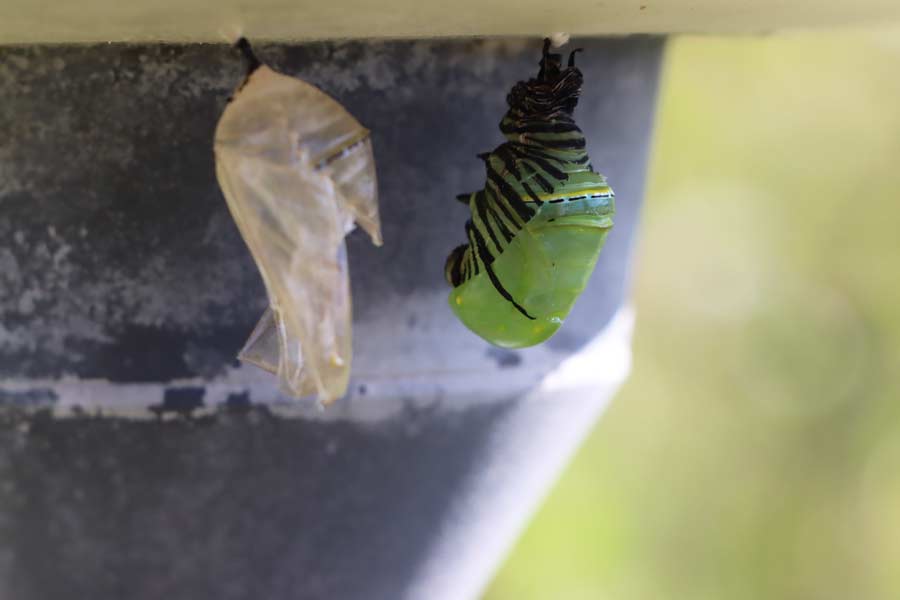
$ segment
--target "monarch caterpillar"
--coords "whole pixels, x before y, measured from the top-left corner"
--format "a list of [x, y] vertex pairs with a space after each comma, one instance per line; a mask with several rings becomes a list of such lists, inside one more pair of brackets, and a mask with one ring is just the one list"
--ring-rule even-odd
[[245, 38], [237, 42], [248, 63], [248, 76], [223, 113], [215, 131], [216, 174], [229, 208], [260, 271], [270, 304], [238, 357], [279, 375], [282, 390], [299, 398], [314, 393], [324, 405], [344, 394], [348, 385], [351, 356], [351, 308], [345, 238], [357, 221], [377, 245], [381, 245], [375, 166], [369, 132], [340, 103], [309, 83], [277, 73], [259, 62], [253, 54]]
[[453, 312], [470, 330], [499, 347], [520, 348], [542, 343], [557, 331], [586, 284], [613, 223], [614, 195], [604, 176], [594, 171], [586, 151], [584, 136], [572, 117], [582, 88], [583, 75], [575, 65], [576, 48], [569, 56], [567, 66], [562, 68], [561, 55], [549, 53], [550, 40], [545, 38], [538, 77], [516, 83], [507, 97], [509, 108], [499, 126], [507, 141], [491, 152], [479, 155], [486, 165], [486, 184], [481, 190], [456, 197], [470, 208], [471, 217], [465, 224], [467, 243], [454, 248], [445, 262], [445, 277], [453, 288], [448, 299]]

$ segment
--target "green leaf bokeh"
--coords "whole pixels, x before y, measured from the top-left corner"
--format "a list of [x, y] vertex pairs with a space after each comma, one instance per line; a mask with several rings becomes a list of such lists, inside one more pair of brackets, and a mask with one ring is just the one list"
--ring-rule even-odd
[[487, 599], [719, 600], [900, 598], [900, 29], [884, 29], [735, 38], [689, 37], [672, 40], [666, 58], [649, 189], [637, 253], [634, 299], [638, 315], [633, 375], [553, 491], [486, 594]]

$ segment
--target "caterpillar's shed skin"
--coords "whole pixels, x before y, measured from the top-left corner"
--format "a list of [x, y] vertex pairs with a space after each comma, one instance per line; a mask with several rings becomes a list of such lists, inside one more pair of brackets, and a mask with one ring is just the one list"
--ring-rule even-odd
[[238, 44], [249, 56], [250, 74], [222, 115], [215, 133], [216, 174], [229, 208], [260, 271], [270, 304], [239, 357], [278, 374], [282, 390], [295, 397], [315, 395], [324, 405], [344, 395], [348, 384], [351, 359], [351, 307], [345, 237], [358, 222], [377, 246], [381, 244], [375, 165], [368, 132], [341, 104], [311, 84], [277, 73], [256, 61], [245, 41]]
[[538, 77], [515, 85], [506, 99], [510, 107], [499, 126], [507, 141], [488, 154], [480, 155], [486, 166], [485, 188], [457, 198], [469, 206], [471, 218], [465, 225], [467, 242], [453, 250], [446, 260], [445, 275], [452, 288], [448, 304], [464, 324], [487, 341], [500, 347], [519, 348], [539, 344], [555, 334], [585, 287], [613, 223], [614, 195], [604, 176], [594, 171], [585, 149], [585, 139], [573, 117], [584, 77], [574, 65], [575, 51], [570, 55], [567, 67], [563, 68], [560, 55], [549, 53], [550, 40], [545, 40]]

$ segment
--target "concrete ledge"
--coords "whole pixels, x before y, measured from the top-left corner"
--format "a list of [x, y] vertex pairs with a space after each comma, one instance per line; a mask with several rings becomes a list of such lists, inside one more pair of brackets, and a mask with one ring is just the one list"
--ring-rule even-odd
[[823, 1], [812, 3], [799, 0], [606, 0], [568, 0], [562, 4], [538, 0], [461, 0], [451, 3], [404, 0], [322, 2], [279, 0], [264, 0], [249, 3], [238, 0], [138, 0], [131, 2], [88, 0], [77, 2], [35, 2], [31, 0], [5, 0], [0, 7], [0, 44], [102, 42], [131, 41], [212, 42], [230, 39], [239, 31], [257, 40], [294, 41], [351, 38], [422, 38], [464, 36], [542, 36], [558, 30], [577, 35], [648, 33], [746, 33], [798, 28], [829, 27], [900, 22], [900, 4], [894, 0]]

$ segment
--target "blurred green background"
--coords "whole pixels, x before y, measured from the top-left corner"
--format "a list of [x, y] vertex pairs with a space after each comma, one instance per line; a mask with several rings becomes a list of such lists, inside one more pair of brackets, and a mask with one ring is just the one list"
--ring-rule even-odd
[[874, 31], [802, 33], [744, 38], [682, 37], [670, 42], [661, 92], [656, 140], [634, 284], [637, 323], [633, 374], [544, 505], [485, 596], [490, 600], [566, 599], [643, 600], [900, 599], [900, 125], [900, 29]]

